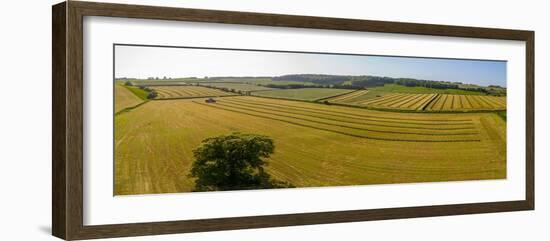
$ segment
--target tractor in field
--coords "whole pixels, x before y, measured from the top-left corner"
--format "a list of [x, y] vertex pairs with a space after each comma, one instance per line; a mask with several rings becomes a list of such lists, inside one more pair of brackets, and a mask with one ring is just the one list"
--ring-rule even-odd
[[205, 100], [205, 103], [216, 103], [216, 100], [212, 98], [209, 98]]

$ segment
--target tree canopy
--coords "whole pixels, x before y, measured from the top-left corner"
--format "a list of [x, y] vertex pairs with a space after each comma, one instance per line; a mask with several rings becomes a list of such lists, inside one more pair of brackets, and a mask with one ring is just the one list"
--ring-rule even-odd
[[264, 167], [267, 163], [266, 159], [274, 152], [275, 147], [272, 139], [266, 136], [250, 134], [233, 133], [231, 134], [205, 139], [200, 147], [196, 148], [193, 153], [195, 158], [190, 174], [191, 177], [195, 177], [195, 191], [212, 191], [231, 190], [256, 189], [286, 187], [292, 187], [288, 183], [272, 180], [269, 174], [265, 172]]

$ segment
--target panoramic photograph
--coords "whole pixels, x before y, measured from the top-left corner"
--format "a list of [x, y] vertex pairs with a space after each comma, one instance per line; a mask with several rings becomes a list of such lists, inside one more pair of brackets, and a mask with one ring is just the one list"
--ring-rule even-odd
[[114, 195], [126, 195], [312, 187], [490, 180], [506, 178], [506, 125], [507, 61], [324, 53], [184, 47], [174, 47], [116, 44], [114, 48], [113, 112], [114, 136]]

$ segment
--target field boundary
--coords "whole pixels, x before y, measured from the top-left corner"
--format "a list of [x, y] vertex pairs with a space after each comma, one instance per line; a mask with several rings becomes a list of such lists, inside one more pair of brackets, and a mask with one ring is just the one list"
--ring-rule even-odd
[[259, 90], [255, 90], [245, 91], [250, 93], [255, 92], [260, 92], [267, 91], [278, 90], [278, 88], [274, 88], [262, 86], [263, 87], [268, 88], [272, 88], [270, 89]]
[[151, 100], [146, 100], [136, 105], [129, 107], [127, 107], [115, 113], [114, 116], [116, 116], [123, 113], [128, 112], [141, 106], [149, 102]]
[[134, 89], [129, 87], [134, 87], [138, 89], [139, 91], [143, 91], [145, 92], [147, 91], [137, 88], [139, 87], [134, 86], [120, 85], [122, 86], [133, 94], [140, 99], [145, 101], [149, 99], [145, 98], [144, 98], [136, 93], [135, 90], [132, 90]]
[[180, 86], [194, 86], [196, 85], [182, 84], [166, 84], [162, 83], [164, 84], [146, 84], [138, 85], [136, 86], [152, 87], [160, 87], [167, 86], [165, 87]]

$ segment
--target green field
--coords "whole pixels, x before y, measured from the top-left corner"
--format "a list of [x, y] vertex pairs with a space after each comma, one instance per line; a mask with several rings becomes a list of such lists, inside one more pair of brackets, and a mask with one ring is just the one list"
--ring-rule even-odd
[[301, 88], [299, 89], [284, 89], [265, 91], [257, 92], [253, 92], [252, 95], [275, 98], [291, 99], [300, 100], [304, 100], [313, 101], [326, 98], [333, 96], [341, 95], [347, 93], [354, 91], [352, 90], [343, 89], [323, 88]]
[[239, 91], [257, 91], [272, 90], [272, 88], [270, 88], [258, 85], [242, 83], [218, 83], [211, 82], [207, 83], [200, 83], [200, 85], [207, 86], [209, 86], [219, 88], [224, 88], [231, 89]]
[[[298, 101], [242, 96], [217, 98], [215, 103], [207, 103], [201, 98], [160, 101], [150, 101], [146, 104], [115, 116], [115, 195], [187, 192], [193, 190], [194, 180], [188, 176], [193, 159], [192, 151], [206, 138], [237, 132], [267, 135], [275, 140], [275, 152], [269, 159], [267, 170], [274, 178], [291, 183], [297, 187], [306, 187], [468, 180], [499, 179], [506, 178], [506, 122], [494, 112], [486, 113], [434, 114], [385, 112], [356, 108]], [[315, 92], [332, 89], [309, 89], [310, 92], [302, 92], [299, 98], [314, 99], [329, 93], [320, 94]], [[297, 95], [283, 94], [285, 99]]]

